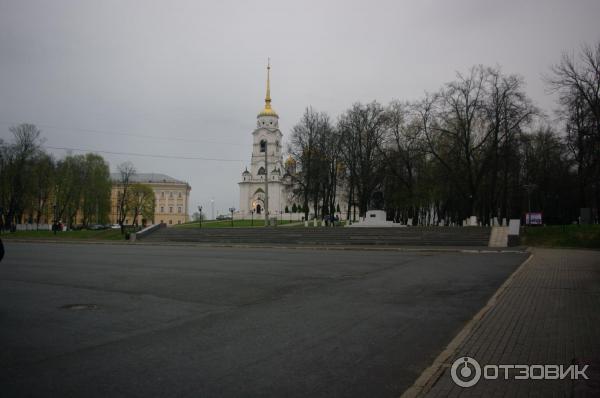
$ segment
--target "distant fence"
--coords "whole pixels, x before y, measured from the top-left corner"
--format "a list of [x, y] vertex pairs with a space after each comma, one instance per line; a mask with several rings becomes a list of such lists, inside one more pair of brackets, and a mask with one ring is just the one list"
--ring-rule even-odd
[[[305, 214], [296, 212], [297, 213], [272, 212], [270, 215], [271, 218], [277, 218], [278, 220], [291, 221], [303, 221]], [[234, 220], [252, 220], [250, 219], [259, 220], [264, 220], [264, 213], [260, 214], [254, 213], [253, 215], [247, 212], [243, 213], [238, 211], [233, 216]], [[315, 218], [313, 213], [309, 214], [309, 219]], [[345, 215], [340, 215], [340, 213], [335, 213], [336, 215], [341, 216], [345, 218]], [[227, 216], [231, 216], [230, 212]]]
[[28, 224], [16, 224], [16, 230], [19, 231], [39, 231], [37, 230], [43, 231], [52, 230], [52, 228], [51, 224], [32, 224], [26, 223]]

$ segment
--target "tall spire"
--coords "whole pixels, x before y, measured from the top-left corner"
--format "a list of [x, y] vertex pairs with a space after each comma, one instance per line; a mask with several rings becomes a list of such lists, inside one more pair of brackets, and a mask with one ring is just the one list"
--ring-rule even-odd
[[271, 105], [270, 88], [270, 58], [268, 58], [267, 73], [267, 85], [265, 101], [265, 109], [271, 109]]
[[270, 58], [268, 58], [267, 71], [267, 86], [266, 91], [265, 104], [264, 109], [260, 112], [258, 116], [273, 116], [278, 117], [277, 113], [273, 110], [271, 106], [270, 85]]

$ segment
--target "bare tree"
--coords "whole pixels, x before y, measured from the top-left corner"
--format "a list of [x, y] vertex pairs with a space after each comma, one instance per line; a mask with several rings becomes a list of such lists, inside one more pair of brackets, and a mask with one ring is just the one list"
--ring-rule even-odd
[[328, 168], [323, 169], [324, 163], [325, 153], [323, 153], [325, 137], [332, 133], [332, 128], [328, 116], [324, 113], [320, 113], [309, 107], [306, 110], [299, 123], [293, 127], [292, 132], [291, 140], [288, 151], [295, 163], [296, 171], [292, 176], [292, 180], [296, 187], [294, 194], [300, 198], [305, 215], [305, 219], [308, 219], [309, 213], [309, 202], [313, 202], [312, 203], [316, 218], [319, 213], [319, 201], [321, 193], [323, 175], [327, 174]]
[[544, 77], [551, 92], [559, 93], [559, 102], [561, 106], [559, 116], [565, 121], [569, 147], [573, 154], [577, 167], [579, 197], [578, 201], [580, 207], [588, 207], [594, 196], [596, 207], [600, 209], [600, 44], [600, 40], [595, 46], [583, 45], [578, 57], [564, 53], [560, 62], [552, 67], [550, 76]]
[[341, 135], [343, 144], [342, 152], [345, 165], [348, 167], [350, 190], [349, 197], [356, 197], [361, 217], [365, 215], [374, 192], [381, 184], [383, 175], [382, 171], [383, 165], [379, 149], [382, 145], [385, 134], [386, 114], [384, 109], [377, 101], [365, 105], [357, 103], [340, 117], [338, 124], [338, 129]]
[[134, 166], [131, 162], [122, 162], [117, 168], [119, 175], [117, 205], [118, 210], [117, 215], [117, 222], [121, 228], [121, 233], [125, 233], [124, 224], [130, 211], [129, 206], [130, 202], [129, 198], [130, 192], [130, 188], [133, 182], [132, 180], [136, 173], [136, 170]]
[[385, 136], [381, 143], [380, 152], [386, 164], [385, 173], [386, 183], [386, 192], [395, 191], [386, 196], [386, 204], [390, 207], [395, 207], [394, 220], [415, 218], [418, 205], [416, 196], [417, 184], [418, 163], [423, 161], [424, 152], [421, 131], [418, 118], [413, 113], [411, 104], [399, 101], [392, 101], [386, 109]]
[[31, 187], [29, 179], [31, 176], [31, 170], [34, 158], [40, 153], [41, 140], [40, 136], [41, 132], [35, 125], [26, 123], [11, 127], [9, 130], [13, 135], [14, 139], [14, 143], [3, 148], [2, 153], [2, 169], [0, 169], [0, 177], [2, 189], [0, 196], [2, 199], [2, 204], [0, 204], [5, 215], [4, 223], [11, 225], [15, 223], [22, 218], [27, 200], [28, 191]]

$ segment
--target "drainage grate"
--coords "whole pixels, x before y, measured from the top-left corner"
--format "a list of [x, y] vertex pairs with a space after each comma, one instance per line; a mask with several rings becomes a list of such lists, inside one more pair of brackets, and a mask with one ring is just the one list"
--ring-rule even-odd
[[91, 310], [96, 309], [99, 307], [95, 304], [67, 304], [60, 307], [61, 309], [76, 310]]

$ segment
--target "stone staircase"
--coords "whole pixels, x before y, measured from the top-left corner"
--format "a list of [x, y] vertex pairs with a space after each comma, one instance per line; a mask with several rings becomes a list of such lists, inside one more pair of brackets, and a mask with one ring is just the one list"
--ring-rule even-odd
[[162, 228], [139, 239], [144, 242], [189, 242], [223, 244], [317, 246], [464, 246], [489, 246], [491, 228], [486, 227], [418, 227], [396, 228], [345, 228], [341, 227], [331, 228], [315, 227], [302, 228], [261, 227], [263, 228]]

